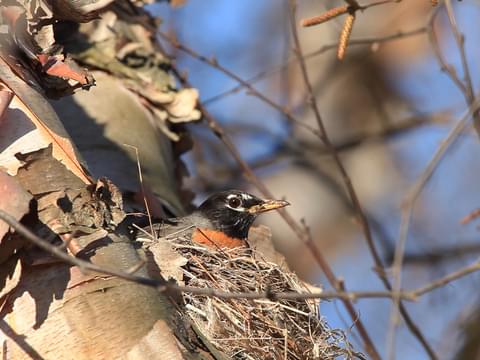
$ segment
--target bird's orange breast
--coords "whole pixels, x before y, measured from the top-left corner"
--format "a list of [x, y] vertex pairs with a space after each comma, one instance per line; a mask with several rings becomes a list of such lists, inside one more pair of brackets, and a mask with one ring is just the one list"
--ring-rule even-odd
[[246, 245], [245, 241], [237, 238], [231, 237], [220, 231], [208, 229], [200, 228], [196, 228], [192, 234], [192, 240], [193, 242], [205, 245], [211, 248], [234, 248]]

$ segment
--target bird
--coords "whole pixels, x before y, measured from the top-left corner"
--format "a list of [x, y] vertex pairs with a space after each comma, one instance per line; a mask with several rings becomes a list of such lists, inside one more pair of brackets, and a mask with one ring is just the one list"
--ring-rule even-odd
[[167, 237], [176, 235], [191, 236], [191, 240], [195, 243], [211, 248], [221, 249], [224, 248], [234, 248], [242, 246], [247, 246], [247, 240], [249, 229], [259, 214], [269, 211], [282, 208], [290, 204], [284, 200], [278, 200], [262, 199], [246, 192], [238, 190], [230, 190], [217, 192], [208, 197], [197, 209], [190, 214], [179, 218], [172, 218], [157, 224], [153, 226], [155, 234], [157, 238]]

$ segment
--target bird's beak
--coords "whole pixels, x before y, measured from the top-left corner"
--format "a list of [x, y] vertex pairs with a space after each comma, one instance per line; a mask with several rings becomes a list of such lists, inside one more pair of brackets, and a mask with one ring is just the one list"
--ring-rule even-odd
[[257, 214], [276, 209], [282, 208], [286, 206], [290, 205], [290, 203], [286, 201], [282, 200], [263, 200], [262, 204], [255, 205], [249, 208], [248, 212], [252, 214]]

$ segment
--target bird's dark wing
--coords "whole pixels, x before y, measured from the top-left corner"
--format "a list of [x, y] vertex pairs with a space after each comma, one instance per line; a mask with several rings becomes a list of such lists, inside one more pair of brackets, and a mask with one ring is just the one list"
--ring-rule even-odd
[[[153, 229], [157, 238], [167, 237], [176, 235], [181, 236], [188, 236], [192, 234], [195, 223], [191, 222], [189, 216], [181, 218], [174, 218], [163, 221], [159, 223], [153, 224]], [[150, 225], [144, 229], [147, 231], [151, 231]]]

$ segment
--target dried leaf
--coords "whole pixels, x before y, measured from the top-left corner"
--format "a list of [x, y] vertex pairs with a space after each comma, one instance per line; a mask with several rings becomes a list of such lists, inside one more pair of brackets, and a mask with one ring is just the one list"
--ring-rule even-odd
[[150, 107], [155, 119], [155, 124], [157, 125], [158, 129], [162, 131], [162, 133], [166, 135], [169, 139], [175, 142], [177, 142], [180, 140], [180, 136], [169, 128], [168, 121], [168, 115], [165, 110], [161, 110], [155, 107]]
[[[27, 56], [30, 61], [22, 61], [22, 70], [17, 73], [25, 80], [34, 77], [36, 82], [44, 89], [49, 96], [57, 97], [72, 93], [81, 86], [85, 87], [94, 85], [94, 81], [86, 72], [81, 69], [70, 59], [63, 57], [63, 47], [56, 44], [55, 32], [53, 24], [57, 17], [50, 7], [50, 3], [44, 0], [36, 1], [28, 1], [16, 0], [21, 6], [6, 6], [0, 8], [5, 20], [4, 26], [8, 29], [3, 32], [7, 38], [3, 43], [9, 44], [11, 48], [3, 47], [5, 56], [4, 60], [12, 66], [20, 49]], [[74, 1], [78, 7], [81, 2]], [[29, 72], [31, 76], [23, 76]]]
[[263, 261], [267, 261], [276, 264], [281, 267], [285, 271], [290, 271], [283, 255], [282, 255], [275, 250], [272, 240], [272, 234], [270, 228], [261, 224], [260, 226], [255, 226], [250, 229], [248, 237], [248, 242], [249, 246], [261, 255]]
[[94, 19], [98, 18], [98, 11], [105, 7], [115, 0], [92, 0], [88, 1], [68, 0], [51, 0], [50, 2], [56, 19], [68, 20], [76, 22], [87, 22]]
[[34, 43], [41, 49], [41, 54], [48, 54], [52, 52], [55, 48], [55, 41], [56, 43], [53, 25], [45, 25], [40, 28], [37, 32], [33, 34]]
[[123, 199], [122, 194], [118, 187], [114, 183], [108, 179], [103, 177], [98, 180], [95, 188], [96, 196], [97, 200], [103, 202], [107, 205], [110, 218], [110, 224], [118, 225], [125, 219], [126, 215], [123, 210]]
[[63, 79], [67, 79], [74, 80], [83, 85], [93, 85], [93, 80], [88, 76], [86, 72], [79, 69], [77, 65], [72, 61], [68, 59], [64, 61], [63, 55], [50, 56], [45, 54], [40, 54], [36, 56], [42, 65], [44, 71], [49, 75], [59, 77]]
[[[51, 107], [42, 95], [35, 91], [32, 87], [25, 83], [13, 73], [9, 66], [0, 57], [0, 78], [5, 84], [15, 95], [14, 100], [16, 110], [22, 112], [25, 116], [37, 129], [42, 138], [40, 148], [43, 148], [45, 143], [52, 144], [53, 148], [53, 156], [60, 161], [73, 173], [84, 182], [88, 184], [91, 183], [91, 179], [80, 162], [75, 150], [74, 146], [71, 142], [61, 122]], [[30, 146], [24, 140], [21, 144], [27, 147]], [[10, 139], [12, 142], [16, 139]], [[25, 153], [28, 151], [19, 151]]]
[[175, 92], [166, 92], [160, 91], [153, 86], [148, 84], [139, 84], [138, 82], [134, 81], [125, 80], [125, 85], [130, 89], [143, 97], [147, 99], [155, 105], [161, 105], [173, 102], [175, 98]]
[[[159, 239], [149, 246], [148, 245], [148, 250], [153, 256], [153, 260], [156, 266], [160, 269], [161, 275], [164, 279], [168, 279], [173, 278], [179, 283], [183, 283], [183, 271], [181, 267], [187, 264], [188, 260], [173, 248], [169, 242], [163, 239]], [[151, 274], [154, 276], [158, 277], [158, 274]]]
[[69, 98], [65, 98], [52, 103], [64, 120], [69, 132], [77, 144], [81, 147], [82, 153], [92, 170], [93, 175], [109, 177], [122, 191], [138, 192], [140, 188], [138, 179], [137, 160], [134, 148], [137, 148], [145, 185], [150, 187], [153, 192], [173, 208], [176, 214], [183, 212], [177, 189], [177, 183], [174, 172], [174, 160], [170, 141], [159, 131], [155, 128], [153, 116], [141, 102], [137, 95], [128, 90], [120, 80], [103, 72], [97, 71], [93, 73], [99, 84], [88, 92], [79, 92]]
[[83, 183], [64, 168], [62, 164], [52, 158], [46, 150], [27, 155], [25, 162], [29, 165], [24, 169], [20, 169], [18, 177], [24, 186], [36, 196], [38, 204], [38, 214], [40, 221], [49, 226], [53, 232], [58, 234], [67, 233], [72, 233], [78, 230], [87, 235], [100, 229], [116, 227], [126, 216], [123, 210], [123, 200], [119, 191], [108, 179], [100, 179], [95, 187], [86, 187]]
[[112, 39], [114, 42], [116, 34], [114, 30], [114, 26], [117, 20], [117, 15], [111, 11], [107, 11], [103, 13], [101, 18], [89, 24], [92, 28], [91, 32], [89, 34], [89, 40], [95, 43], [104, 42], [104, 44], [106, 40]]
[[168, 126], [168, 122], [179, 123], [194, 121], [200, 119], [201, 113], [195, 108], [198, 100], [198, 91], [194, 89], [183, 89], [179, 91], [172, 90], [175, 86], [175, 81], [168, 71], [169, 61], [152, 46], [150, 39], [151, 35], [143, 27], [127, 25], [122, 18], [118, 17], [111, 11], [105, 13], [105, 18], [82, 26], [81, 31], [85, 36], [90, 46], [79, 50], [72, 55], [78, 60], [98, 69], [102, 69], [122, 80], [126, 87], [138, 94], [142, 100], [147, 99], [146, 104], [159, 120], [157, 124], [159, 129], [173, 141], [178, 141], [179, 137]]
[[21, 184], [33, 195], [39, 195], [48, 193], [65, 189], [80, 189], [86, 185], [78, 177], [73, 175], [63, 164], [52, 156], [52, 148], [50, 144], [49, 147], [41, 150], [24, 155], [17, 155], [21, 161], [29, 166], [20, 168], [16, 177]]
[[197, 89], [192, 88], [186, 89], [181, 89], [176, 95], [174, 99], [170, 104], [166, 104], [165, 108], [170, 115], [169, 120], [174, 123], [187, 122], [200, 119], [201, 115], [199, 111], [195, 109], [198, 99], [199, 94]]

